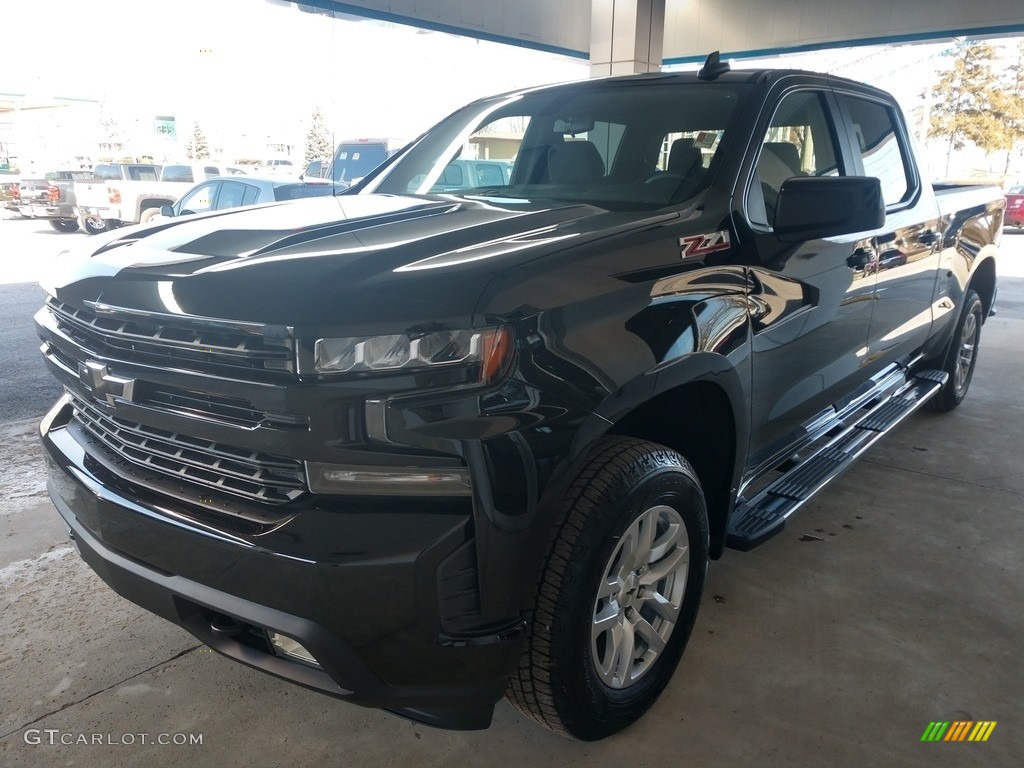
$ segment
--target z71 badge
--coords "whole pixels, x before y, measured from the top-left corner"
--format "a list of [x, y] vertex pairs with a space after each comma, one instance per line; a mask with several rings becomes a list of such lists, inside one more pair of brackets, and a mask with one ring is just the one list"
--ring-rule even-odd
[[730, 239], [728, 231], [718, 231], [718, 232], [681, 237], [678, 242], [681, 249], [681, 259], [686, 260], [699, 260], [709, 254], [730, 248]]

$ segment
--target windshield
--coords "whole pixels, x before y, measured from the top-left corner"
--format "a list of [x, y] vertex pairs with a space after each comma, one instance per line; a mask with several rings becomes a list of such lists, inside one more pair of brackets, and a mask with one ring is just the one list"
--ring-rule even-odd
[[388, 156], [387, 148], [384, 143], [365, 143], [341, 144], [336, 153], [333, 165], [333, 180], [340, 182], [351, 182], [364, 176], [386, 160]]
[[[638, 210], [659, 208], [689, 199], [707, 186], [737, 104], [748, 86], [743, 84], [634, 81], [593, 82], [473, 103], [437, 125], [398, 160], [359, 191], [405, 195], [452, 193], [465, 196], [500, 197], [508, 200], [551, 199], [594, 204], [613, 209]], [[512, 166], [506, 180], [480, 169], [480, 161], [502, 161]]]

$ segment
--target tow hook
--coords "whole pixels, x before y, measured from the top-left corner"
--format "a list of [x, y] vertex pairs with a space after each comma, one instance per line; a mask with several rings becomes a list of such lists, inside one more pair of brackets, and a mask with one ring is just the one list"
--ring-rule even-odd
[[242, 634], [245, 630], [245, 626], [234, 619], [230, 617], [215, 613], [210, 622], [210, 628], [216, 635], [224, 637], [236, 637]]

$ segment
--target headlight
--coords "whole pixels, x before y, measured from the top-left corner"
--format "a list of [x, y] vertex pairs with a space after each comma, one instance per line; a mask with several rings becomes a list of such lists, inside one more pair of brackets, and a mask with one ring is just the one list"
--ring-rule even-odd
[[478, 383], [488, 383], [497, 379], [503, 374], [512, 353], [512, 338], [510, 329], [505, 327], [477, 330], [440, 331], [416, 335], [400, 334], [365, 337], [325, 338], [317, 340], [315, 346], [315, 370], [319, 373], [357, 373], [408, 371], [458, 366], [476, 367], [479, 373], [475, 378]]

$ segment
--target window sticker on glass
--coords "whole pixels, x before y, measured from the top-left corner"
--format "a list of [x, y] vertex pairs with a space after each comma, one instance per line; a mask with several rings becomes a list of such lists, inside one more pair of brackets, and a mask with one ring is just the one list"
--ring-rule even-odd
[[718, 137], [718, 132], [706, 132], [702, 131], [697, 134], [694, 140], [694, 146], [703, 149], [711, 149], [715, 143]]

